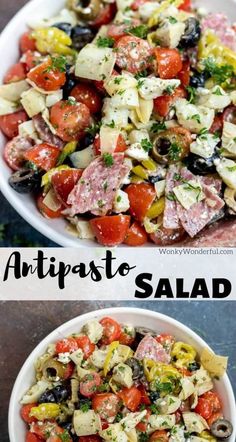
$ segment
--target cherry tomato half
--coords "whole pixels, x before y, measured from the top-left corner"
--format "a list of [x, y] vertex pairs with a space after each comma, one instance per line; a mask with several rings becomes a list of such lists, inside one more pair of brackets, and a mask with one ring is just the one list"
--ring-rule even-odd
[[36, 46], [35, 41], [31, 35], [31, 33], [29, 32], [25, 32], [20, 38], [20, 49], [23, 54], [29, 50], [34, 51], [36, 50]]
[[116, 2], [105, 5], [103, 5], [102, 9], [94, 21], [90, 22], [90, 26], [95, 27], [93, 28], [98, 28], [111, 22], [111, 21], [115, 15], [117, 10], [116, 7]]
[[169, 441], [169, 437], [167, 431], [163, 430], [158, 430], [153, 433], [152, 434], [149, 439], [149, 442], [167, 442]]
[[120, 391], [118, 392], [118, 396], [121, 398], [124, 403], [124, 404], [130, 411], [135, 412], [138, 408], [141, 402], [141, 393], [137, 387], [134, 386], [130, 388], [124, 388]]
[[33, 82], [37, 86], [47, 91], [56, 91], [64, 85], [66, 81], [66, 74], [57, 68], [54, 67], [52, 59], [49, 56], [45, 61], [32, 68], [27, 75], [27, 78]]
[[32, 162], [38, 167], [48, 172], [51, 168], [55, 167], [58, 157], [60, 153], [60, 150], [56, 147], [46, 143], [41, 143], [43, 144], [36, 145], [30, 149], [25, 153], [25, 159]]
[[135, 339], [134, 336], [133, 336], [127, 332], [125, 328], [122, 328], [121, 333], [119, 337], [119, 340], [120, 344], [125, 345], [131, 346], [133, 343]]
[[94, 87], [84, 83], [82, 83], [75, 86], [70, 93], [70, 96], [74, 97], [77, 101], [83, 103], [87, 106], [91, 113], [97, 113], [101, 111], [102, 105], [102, 101], [100, 96], [96, 91]]
[[124, 190], [128, 194], [130, 205], [130, 211], [131, 215], [139, 221], [143, 220], [148, 210], [156, 197], [156, 193], [153, 186], [151, 184], [143, 183], [138, 184], [131, 184]]
[[167, 116], [169, 112], [175, 101], [179, 98], [185, 98], [187, 95], [186, 90], [182, 87], [180, 86], [176, 88], [176, 89], [172, 95], [164, 95], [154, 99], [154, 111], [158, 113], [160, 116], [165, 117]]
[[13, 138], [17, 136], [18, 134], [18, 126], [22, 123], [28, 120], [28, 117], [25, 111], [21, 110], [19, 111], [11, 114], [0, 116], [0, 130], [9, 138]]
[[4, 84], [8, 84], [13, 82], [17, 82], [25, 79], [26, 77], [26, 69], [24, 64], [20, 62], [19, 62], [10, 67], [6, 73], [3, 79]]
[[101, 378], [99, 374], [95, 372], [91, 372], [90, 374], [85, 375], [80, 383], [80, 394], [86, 397], [92, 397], [96, 392], [97, 388], [101, 383]]
[[85, 104], [81, 103], [72, 103], [71, 101], [63, 100], [53, 105], [50, 112], [50, 119], [52, 123], [56, 129], [57, 135], [64, 141], [72, 141], [79, 140], [83, 134], [84, 129], [89, 126], [90, 120], [90, 112], [88, 108]]
[[23, 405], [20, 411], [21, 418], [27, 423], [30, 424], [33, 422], [35, 422], [38, 420], [34, 417], [31, 417], [30, 414], [32, 408], [37, 406], [37, 403], [33, 403], [29, 404]]
[[65, 338], [57, 342], [56, 345], [55, 350], [57, 354], [62, 353], [71, 353], [79, 349], [78, 344], [76, 340], [76, 338], [70, 337], [69, 338]]
[[183, 3], [177, 8], [180, 10], [187, 11], [185, 12], [190, 12], [191, 10], [191, 0], [183, 0]]
[[102, 393], [94, 396], [92, 400], [92, 407], [95, 412], [99, 414], [101, 418], [106, 420], [108, 419], [116, 416], [120, 409], [121, 403], [120, 405], [120, 400], [118, 396], [112, 393]]
[[124, 243], [130, 246], [140, 246], [145, 244], [148, 240], [148, 236], [145, 230], [138, 222], [134, 221], [129, 228], [127, 232], [126, 237], [124, 241]]
[[52, 175], [51, 182], [54, 190], [58, 198], [67, 206], [67, 202], [68, 196], [78, 181], [82, 174], [82, 170], [78, 169], [69, 169], [67, 170], [61, 170], [57, 172], [56, 172]]
[[177, 243], [184, 239], [185, 235], [186, 237], [186, 233], [183, 228], [179, 229], [167, 229], [163, 227], [162, 227], [157, 230], [157, 232], [151, 234], [150, 237], [151, 239], [156, 245], [161, 246], [165, 246]]
[[25, 162], [25, 158], [24, 156], [27, 150], [31, 149], [32, 148], [32, 144], [31, 140], [24, 137], [17, 136], [8, 142], [5, 146], [3, 154], [4, 158], [6, 162], [12, 170], [18, 170], [22, 167]]
[[166, 333], [162, 333], [155, 337], [156, 341], [162, 345], [168, 352], [170, 351], [175, 341], [175, 338], [171, 335]]
[[90, 225], [97, 240], [101, 244], [105, 246], [115, 246], [120, 244], [124, 241], [130, 222], [130, 216], [120, 214], [118, 215], [104, 216], [90, 220]]
[[[127, 147], [124, 137], [120, 134], [118, 137], [117, 144], [114, 152], [122, 152], [126, 151]], [[99, 155], [101, 154], [100, 145], [100, 137], [98, 136], [96, 136], [93, 143], [94, 151], [95, 155]]]
[[103, 335], [101, 341], [102, 345], [108, 345], [114, 341], [118, 340], [121, 334], [121, 327], [119, 323], [113, 319], [109, 317], [104, 317], [100, 322], [103, 328]]
[[212, 403], [208, 400], [201, 397], [198, 398], [198, 403], [194, 410], [197, 413], [205, 419], [209, 419], [211, 416], [213, 412], [213, 407]]
[[233, 105], [226, 108], [223, 113], [223, 121], [225, 121], [229, 122], [233, 124], [236, 124], [236, 106], [233, 106]]
[[183, 60], [182, 68], [180, 72], [178, 74], [178, 78], [181, 82], [181, 84], [184, 88], [185, 87], [189, 86], [190, 80], [190, 62], [189, 60], [185, 60], [184, 62]]
[[136, 429], [141, 432], [146, 432], [148, 424], [148, 420], [151, 415], [151, 412], [149, 408], [146, 409], [147, 412], [145, 416], [144, 417], [141, 422], [140, 422], [136, 425]]
[[157, 72], [161, 79], [171, 79], [176, 78], [176, 75], [182, 70], [182, 66], [183, 66], [180, 53], [177, 49], [161, 48], [156, 48], [154, 51], [155, 56], [157, 61]]
[[42, 439], [40, 438], [35, 434], [30, 431], [28, 431], [26, 435], [26, 437], [25, 442], [42, 442]]
[[136, 73], [142, 71], [146, 69], [150, 66], [151, 62], [152, 49], [149, 45], [148, 42], [140, 38], [133, 36], [124, 36], [119, 39], [115, 44], [116, 52], [116, 64], [122, 69], [124, 69], [132, 73]]
[[94, 352], [95, 348], [95, 344], [91, 342], [88, 336], [80, 336], [74, 339], [76, 339], [77, 346], [83, 351], [83, 355], [84, 359], [86, 359]]

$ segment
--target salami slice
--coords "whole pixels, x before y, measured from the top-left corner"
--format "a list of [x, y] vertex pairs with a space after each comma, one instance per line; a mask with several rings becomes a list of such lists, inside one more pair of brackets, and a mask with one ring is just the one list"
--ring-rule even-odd
[[119, 188], [122, 181], [130, 170], [128, 166], [124, 162], [124, 155], [120, 153], [113, 154], [113, 164], [107, 167], [102, 156], [98, 157], [93, 161], [90, 164], [84, 171], [81, 178], [68, 197], [68, 204], [71, 205], [70, 214], [72, 216], [79, 213], [84, 213], [89, 211], [93, 214], [99, 216], [106, 215], [108, 211], [112, 209], [112, 207], [116, 191]]
[[176, 185], [176, 182], [174, 178], [175, 174], [179, 174], [180, 169], [179, 166], [175, 165], [171, 165], [167, 173], [166, 178], [166, 184], [165, 193], [166, 197], [165, 204], [165, 208], [163, 218], [163, 225], [165, 229], [177, 229], [181, 226], [180, 225], [177, 212], [177, 205], [175, 200], [170, 200], [173, 189]]
[[213, 224], [202, 231], [200, 235], [194, 238], [189, 238], [182, 242], [180, 246], [187, 247], [236, 247], [236, 218], [231, 220], [223, 220]]
[[208, 29], [212, 30], [220, 39], [224, 45], [225, 45], [231, 49], [234, 50], [236, 49], [236, 34], [234, 30], [232, 28], [227, 17], [227, 16], [222, 13], [211, 13], [213, 14], [208, 14], [206, 18], [202, 20], [202, 30], [204, 31]]
[[35, 128], [41, 140], [47, 143], [58, 147], [61, 148], [63, 147], [65, 143], [56, 135], [53, 134], [48, 126], [40, 114], [38, 114], [32, 118]]
[[32, 147], [34, 143], [33, 140], [28, 137], [23, 137], [18, 135], [8, 142], [5, 147], [3, 153], [5, 160], [9, 166], [12, 170], [18, 170], [23, 166], [25, 162], [24, 155], [26, 151]]
[[165, 350], [162, 345], [155, 340], [152, 336], [148, 335], [143, 338], [139, 344], [135, 353], [135, 357], [140, 360], [144, 359], [145, 358], [152, 360], [156, 362], [161, 362], [167, 364], [169, 364], [170, 360], [170, 356]]

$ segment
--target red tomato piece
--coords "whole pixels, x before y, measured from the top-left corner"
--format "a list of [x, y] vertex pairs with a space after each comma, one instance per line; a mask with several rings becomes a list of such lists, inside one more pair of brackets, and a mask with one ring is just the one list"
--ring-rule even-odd
[[150, 409], [147, 408], [146, 410], [147, 412], [145, 416], [144, 417], [141, 422], [140, 422], [136, 425], [136, 429], [141, 432], [146, 432], [147, 428], [148, 420], [151, 415], [151, 413]]
[[48, 442], [48, 438], [50, 434], [51, 435], [61, 434], [64, 430], [60, 427], [54, 422], [50, 422], [46, 421], [44, 422], [40, 422], [32, 423], [31, 428], [31, 432], [39, 437], [40, 439], [45, 440], [47, 439]]
[[11, 114], [0, 116], [0, 130], [9, 138], [13, 138], [17, 136], [18, 134], [18, 126], [22, 123], [28, 120], [28, 117], [25, 111], [21, 110], [19, 111]]
[[44, 217], [52, 219], [61, 217], [62, 215], [62, 211], [64, 208], [63, 204], [58, 210], [55, 211], [49, 208], [43, 201], [45, 197], [44, 195], [40, 195], [37, 199], [36, 201], [38, 209], [40, 212]]
[[236, 124], [236, 106], [231, 105], [224, 110], [223, 115], [223, 121], [225, 121], [229, 122], [233, 124]]
[[150, 235], [151, 240], [157, 245], [160, 246], [165, 246], [177, 243], [184, 239], [185, 235], [186, 237], [186, 233], [183, 228], [177, 229], [167, 229], [163, 227], [162, 227], [158, 229], [158, 231]]
[[174, 344], [175, 340], [175, 339], [172, 335], [164, 333], [162, 333], [155, 338], [157, 342], [161, 344], [167, 351], [170, 351], [173, 344]]
[[53, 105], [50, 112], [50, 118], [51, 122], [55, 127], [58, 135], [64, 142], [79, 140], [83, 134], [85, 128], [89, 126], [90, 122], [90, 112], [88, 108], [85, 104], [81, 103], [71, 103], [70, 101], [62, 100]]
[[219, 132], [221, 135], [223, 128], [223, 114], [219, 114], [221, 115], [216, 115], [214, 119], [213, 123], [210, 129], [210, 133], [215, 134], [213, 133]]
[[62, 353], [71, 353], [79, 349], [78, 344], [76, 338], [70, 337], [69, 338], [65, 338], [57, 342], [56, 345], [55, 350], [57, 354]]
[[130, 388], [124, 388], [120, 391], [118, 392], [118, 396], [121, 398], [124, 403], [124, 404], [130, 411], [135, 412], [138, 408], [141, 402], [141, 393], [137, 387], [134, 386]]
[[67, 170], [61, 170], [56, 172], [52, 175], [51, 182], [55, 192], [58, 198], [67, 206], [67, 202], [68, 196], [78, 181], [82, 174], [82, 170], [78, 169], [69, 169]]
[[36, 53], [30, 50], [29, 50], [24, 53], [24, 63], [26, 67], [26, 71], [28, 72], [32, 69], [37, 65], [41, 63], [42, 61], [42, 57], [36, 51]]
[[[122, 152], [126, 151], [127, 147], [124, 137], [120, 134], [118, 138], [116, 147], [114, 152]], [[97, 136], [96, 136], [93, 143], [94, 151], [95, 155], [99, 155], [101, 154], [100, 145], [100, 139], [99, 135]]]
[[182, 62], [180, 53], [177, 49], [161, 48], [156, 48], [154, 51], [155, 56], [157, 61], [157, 72], [161, 79], [171, 79], [176, 78], [177, 74], [181, 71], [182, 67]]
[[83, 83], [82, 83], [75, 86], [70, 93], [70, 96], [74, 97], [77, 101], [85, 104], [88, 108], [92, 114], [100, 112], [102, 107], [102, 101], [100, 96], [96, 91], [96, 90], [93, 86]]
[[133, 344], [135, 338], [130, 334], [126, 332], [125, 328], [122, 328], [121, 333], [119, 337], [119, 340], [120, 344], [124, 345], [128, 345], [129, 346]]
[[138, 184], [131, 184], [124, 190], [128, 195], [130, 203], [130, 211], [131, 215], [139, 221], [143, 220], [148, 210], [156, 197], [156, 193], [153, 186], [151, 184], [143, 183]]
[[219, 419], [223, 418], [223, 416], [222, 412], [216, 412], [214, 413], [213, 413], [211, 417], [208, 419], [207, 420], [208, 425], [210, 426]]
[[3, 79], [3, 83], [6, 84], [12, 83], [13, 82], [17, 82], [25, 79], [26, 77], [26, 69], [24, 64], [20, 62], [19, 62], [10, 67], [6, 73]]
[[90, 435], [88, 436], [80, 436], [79, 438], [79, 442], [101, 442], [102, 440], [102, 438], [100, 436], [96, 435]]
[[204, 397], [199, 397], [197, 406], [195, 407], [194, 411], [200, 415], [205, 419], [209, 419], [211, 416], [213, 412], [213, 407], [212, 403], [208, 400], [203, 398]]
[[27, 75], [27, 78], [33, 82], [37, 86], [47, 91], [54, 91], [59, 89], [65, 84], [66, 80], [66, 74], [57, 68], [54, 68], [52, 58], [48, 57], [46, 60], [33, 68], [30, 71]]
[[132, 26], [137, 26], [140, 24], [140, 20], [136, 19], [131, 19], [133, 20], [130, 20], [129, 24], [122, 23], [120, 24], [111, 24], [108, 29], [107, 34], [107, 35], [115, 40], [119, 40], [122, 37], [127, 35], [127, 29], [131, 27]]
[[154, 111], [158, 113], [160, 116], [165, 117], [167, 116], [169, 112], [175, 101], [179, 98], [184, 98], [188, 95], [187, 94], [184, 88], [180, 86], [178, 86], [172, 95], [164, 95], [154, 99]]
[[151, 401], [143, 385], [142, 385], [138, 387], [140, 388], [139, 389], [141, 393], [141, 404], [150, 405], [151, 403]]
[[180, 368], [178, 368], [178, 370], [182, 375], [187, 377], [190, 376], [188, 377], [192, 376], [192, 372], [191, 372], [187, 369], [184, 367]]
[[25, 162], [25, 160], [24, 156], [26, 151], [32, 147], [32, 143], [31, 140], [23, 137], [17, 136], [7, 143], [4, 149], [3, 155], [6, 162], [12, 170], [18, 170], [22, 167]]
[[140, 246], [145, 244], [148, 240], [148, 236], [145, 230], [138, 222], [134, 221], [130, 227], [129, 228], [127, 232], [126, 239], [125, 237], [124, 243], [130, 246]]
[[131, 9], [135, 11], [139, 9], [139, 7], [148, 1], [149, 0], [135, 0], [131, 5], [131, 7], [130, 5]]
[[189, 86], [190, 80], [190, 61], [188, 60], [184, 60], [186, 61], [183, 61], [182, 69], [181, 70], [178, 74], [178, 78], [181, 82], [182, 86], [185, 87]]
[[119, 39], [115, 44], [116, 52], [116, 64], [122, 69], [124, 69], [132, 73], [136, 73], [142, 71], [146, 69], [150, 66], [151, 62], [151, 58], [153, 50], [149, 45], [148, 42], [140, 38], [133, 36], [124, 36]]
[[185, 12], [190, 12], [191, 10], [191, 0], [183, 0], [183, 3], [177, 8], [180, 10], [187, 11]]
[[43, 440], [40, 438], [35, 434], [29, 431], [28, 431], [26, 435], [26, 437], [25, 442], [39, 442]]
[[109, 317], [104, 317], [100, 322], [103, 328], [103, 335], [101, 341], [102, 345], [108, 345], [114, 341], [119, 340], [120, 334], [121, 336], [121, 327], [119, 323], [113, 319]]
[[108, 419], [116, 416], [120, 409], [121, 403], [120, 405], [120, 400], [118, 396], [112, 393], [102, 393], [94, 396], [92, 400], [92, 407], [95, 412], [99, 414], [101, 418], [106, 420]]
[[221, 401], [219, 396], [216, 392], [210, 391], [205, 393], [200, 397], [207, 400], [211, 403], [213, 407], [213, 411], [216, 412], [220, 411], [222, 408], [222, 406]]
[[130, 224], [130, 216], [124, 215], [118, 214], [120, 215], [104, 216], [100, 217], [90, 220], [90, 225], [97, 240], [101, 244], [105, 246], [115, 246], [121, 244], [124, 240], [128, 229]]
[[152, 434], [149, 439], [149, 442], [167, 442], [169, 441], [169, 437], [167, 431], [163, 430], [158, 430], [153, 433]]
[[66, 369], [64, 373], [63, 378], [64, 380], [69, 379], [70, 379], [73, 373], [74, 369], [74, 364], [72, 361], [70, 362], [66, 365]]
[[92, 397], [96, 392], [97, 388], [101, 383], [101, 378], [99, 374], [95, 372], [91, 372], [90, 374], [85, 375], [81, 382], [80, 383], [80, 392], [83, 396], [88, 397]]
[[24, 53], [28, 51], [28, 50], [33, 51], [37, 50], [36, 49], [35, 39], [32, 37], [30, 32], [25, 32], [20, 38], [20, 49], [22, 53]]
[[95, 348], [95, 344], [91, 342], [88, 336], [80, 336], [76, 338], [75, 337], [78, 347], [83, 351], [84, 357], [84, 359], [86, 359], [94, 352]]
[[37, 145], [28, 150], [25, 154], [25, 159], [32, 162], [38, 167], [48, 172], [51, 168], [55, 167], [59, 154], [60, 154], [60, 150], [56, 147], [46, 143], [42, 143], [42, 144]]
[[116, 6], [116, 2], [108, 4], [105, 6], [103, 5], [101, 10], [98, 15], [94, 21], [90, 22], [90, 26], [97, 28], [98, 28], [111, 22], [116, 13], [117, 9]]
[[31, 417], [30, 414], [32, 408], [37, 406], [39, 404], [35, 403], [33, 403], [29, 404], [23, 405], [20, 411], [21, 418], [27, 423], [30, 424], [37, 421], [38, 420], [34, 417]]

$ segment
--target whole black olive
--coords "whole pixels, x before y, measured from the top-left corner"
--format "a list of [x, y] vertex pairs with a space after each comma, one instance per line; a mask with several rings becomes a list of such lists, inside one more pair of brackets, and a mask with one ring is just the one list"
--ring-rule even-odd
[[16, 192], [21, 193], [30, 193], [40, 188], [41, 178], [39, 173], [38, 172], [31, 169], [20, 169], [12, 174], [8, 180], [9, 184]]
[[151, 391], [149, 395], [151, 401], [154, 402], [160, 398], [160, 394], [157, 392]]
[[40, 397], [38, 401], [39, 404], [44, 403], [56, 403], [56, 400], [52, 390], [46, 390]]
[[66, 100], [67, 100], [70, 95], [71, 91], [77, 83], [76, 79], [75, 78], [72, 74], [66, 74], [66, 81], [63, 87], [63, 99]]
[[70, 394], [70, 389], [64, 384], [60, 384], [62, 385], [58, 385], [52, 389], [52, 392], [54, 395], [56, 403], [60, 403], [65, 401], [69, 398]]
[[55, 27], [61, 30], [70, 36], [71, 36], [72, 25], [70, 23], [64, 22], [62, 23], [57, 23], [53, 24], [53, 27]]
[[223, 440], [227, 439], [228, 438], [232, 435], [233, 429], [233, 427], [231, 423], [227, 420], [222, 418], [217, 420], [212, 424], [210, 428], [212, 435], [218, 439]]
[[215, 153], [209, 158], [203, 158], [199, 156], [194, 154], [190, 154], [188, 158], [186, 159], [185, 163], [190, 171], [194, 174], [197, 175], [205, 175], [211, 173], [215, 173], [216, 169], [214, 164], [214, 160], [218, 158], [218, 157], [217, 153]]
[[155, 184], [155, 183], [164, 179], [162, 176], [157, 174], [158, 175], [149, 175], [148, 180], [151, 184]]
[[93, 143], [95, 137], [91, 134], [87, 132], [88, 133], [85, 133], [84, 137], [81, 139], [77, 148], [77, 150], [82, 150], [86, 148]]
[[[67, 431], [73, 442], [78, 442], [78, 436], [76, 435], [74, 430], [73, 427], [72, 423], [68, 422], [64, 423], [60, 423], [60, 425], [63, 429]], [[65, 439], [66, 441], [66, 438]]]
[[94, 34], [92, 30], [88, 27], [77, 25], [76, 26], [72, 28], [71, 33], [72, 45], [74, 49], [79, 50], [84, 47], [87, 43], [89, 43], [93, 40], [94, 36]]
[[190, 363], [188, 367], [188, 370], [192, 372], [195, 371], [199, 370], [200, 368], [200, 364], [198, 362], [194, 361], [195, 362]]
[[199, 21], [194, 17], [189, 17], [185, 22], [185, 31], [180, 41], [180, 47], [185, 48], [191, 48], [195, 46], [199, 41], [201, 36], [201, 29]]
[[132, 357], [127, 360], [126, 363], [132, 370], [132, 376], [134, 380], [139, 379], [144, 375], [143, 367], [141, 363], [136, 359]]
[[203, 88], [207, 79], [207, 75], [203, 72], [198, 72], [197, 70], [193, 70], [190, 76], [190, 86], [196, 88], [202, 87]]

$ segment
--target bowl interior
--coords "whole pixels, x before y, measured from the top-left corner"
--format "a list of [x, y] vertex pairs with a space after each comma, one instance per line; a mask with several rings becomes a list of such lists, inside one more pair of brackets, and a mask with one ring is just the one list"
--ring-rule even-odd
[[[11, 172], [0, 155], [0, 187], [7, 200], [24, 219], [41, 233], [55, 242], [60, 245], [70, 247], [101, 247], [91, 240], [81, 240], [73, 236], [65, 230], [66, 222], [62, 219], [48, 220], [41, 215], [36, 208], [34, 200], [29, 195], [20, 195], [10, 188], [7, 182]], [[0, 37], [0, 52], [4, 61], [0, 66], [0, 83], [6, 71], [19, 57], [18, 46], [19, 37], [27, 28], [27, 19], [33, 15], [43, 18], [52, 16], [63, 7], [65, 0], [50, 0], [50, 3], [46, 0], [32, 0], [20, 11], [8, 25], [2, 33]], [[223, 11], [228, 14], [232, 21], [236, 20], [236, 15], [235, 0], [226, 0], [223, 2], [220, 0], [208, 0], [207, 5], [208, 9], [214, 11]], [[0, 133], [0, 152], [3, 149], [5, 142], [4, 138]], [[195, 3], [200, 5], [206, 7], [206, 0], [196, 0]]]
[[[159, 333], [169, 333], [175, 335], [178, 340], [182, 340], [194, 346], [198, 352], [207, 345], [202, 339], [187, 327], [175, 320], [165, 315], [147, 310], [132, 308], [110, 308], [89, 313], [75, 318], [59, 327], [44, 339], [35, 349], [30, 355], [23, 366], [17, 378], [11, 397], [9, 411], [9, 430], [10, 442], [24, 442], [25, 430], [25, 426], [20, 417], [19, 412], [20, 408], [19, 401], [27, 389], [31, 386], [34, 381], [34, 370], [33, 365], [38, 356], [44, 353], [49, 343], [55, 342], [55, 341], [80, 330], [83, 325], [89, 320], [106, 316], [110, 316], [124, 324], [129, 324], [151, 328]], [[225, 417], [235, 424], [235, 416], [236, 410], [233, 392], [227, 375], [224, 375], [219, 381], [215, 381], [215, 388], [222, 399]], [[228, 442], [235, 442], [236, 428], [235, 426], [234, 433]]]

